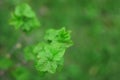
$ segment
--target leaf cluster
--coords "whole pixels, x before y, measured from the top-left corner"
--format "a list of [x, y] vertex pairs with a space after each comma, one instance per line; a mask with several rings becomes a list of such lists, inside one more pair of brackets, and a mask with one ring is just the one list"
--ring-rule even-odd
[[66, 49], [72, 45], [71, 37], [70, 35], [70, 31], [66, 31], [65, 28], [64, 28], [57, 30], [53, 29], [49, 29], [48, 32], [47, 30], [44, 38], [44, 41], [39, 43], [38, 44], [28, 48], [28, 46], [25, 50], [25, 54], [28, 55], [25, 57], [29, 60], [34, 60], [36, 69], [41, 72], [45, 73], [46, 72], [51, 73], [55, 73], [56, 71], [56, 69], [58, 69], [63, 66], [64, 59], [63, 58], [64, 54]]
[[[54, 29], [50, 29], [46, 31], [44, 38], [44, 41], [43, 42], [39, 42], [38, 44], [31, 46], [25, 48], [25, 58], [28, 60], [32, 60], [35, 64], [36, 69], [41, 72], [44, 73], [48, 72], [49, 73], [55, 73], [57, 69], [58, 69], [63, 66], [64, 59], [63, 58], [65, 52], [67, 48], [71, 46], [72, 44], [71, 36], [70, 34], [71, 32], [66, 30], [64, 27], [58, 30]], [[11, 25], [15, 26], [16, 29], [22, 29], [24, 31], [30, 31], [35, 28], [39, 26], [40, 25], [38, 19], [36, 17], [35, 13], [34, 13], [29, 5], [24, 3], [25, 4], [21, 4], [17, 6], [16, 7], [15, 11], [12, 13], [11, 24]]]
[[19, 29], [19, 28], [23, 30], [24, 31], [31, 31], [31, 30], [40, 26], [40, 24], [34, 12], [28, 4], [23, 3], [18, 5], [17, 5], [14, 12], [11, 14], [11, 18], [10, 23], [12, 25], [17, 29]]

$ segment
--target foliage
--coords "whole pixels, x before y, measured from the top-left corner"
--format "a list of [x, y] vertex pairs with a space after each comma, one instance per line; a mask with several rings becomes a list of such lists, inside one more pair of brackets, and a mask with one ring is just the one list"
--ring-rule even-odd
[[[58, 67], [63, 65], [63, 56], [65, 52], [66, 48], [70, 47], [72, 44], [71, 36], [70, 35], [70, 31], [66, 31], [65, 28], [61, 28], [63, 29], [57, 30], [51, 29], [47, 31], [45, 37], [44, 36], [45, 41], [43, 42], [38, 43], [38, 45], [31, 46], [26, 48], [25, 53], [25, 58], [29, 60], [30, 59], [34, 61], [36, 65], [36, 69], [39, 71], [45, 73], [43, 72], [55, 73], [57, 68]], [[11, 24], [15, 26], [17, 30], [18, 29], [20, 28], [25, 31], [29, 31], [36, 27], [37, 26], [38, 28], [39, 23], [36, 17], [34, 12], [31, 10], [30, 6], [24, 3], [25, 4], [21, 4], [17, 6], [15, 10], [13, 15], [12, 16], [12, 20]]]
[[72, 44], [71, 38], [69, 37], [71, 37], [69, 31], [66, 31], [65, 28], [61, 28], [63, 29], [57, 30], [51, 29], [46, 32], [45, 37], [45, 41], [43, 42], [38, 43], [38, 44], [33, 46], [32, 49], [30, 46], [28, 49], [28, 46], [25, 50], [25, 54], [27, 59], [29, 59], [34, 60], [34, 61], [36, 64], [36, 69], [42, 72], [44, 72], [55, 73], [55, 72], [58, 66], [59, 67], [63, 65], [63, 56], [65, 52], [66, 48], [70, 47]]
[[31, 30], [40, 26], [40, 24], [35, 14], [32, 10], [30, 6], [28, 4], [22, 3], [23, 4], [18, 4], [20, 5], [16, 6], [15, 10], [12, 14], [11, 20], [10, 23], [12, 25], [17, 29], [19, 29], [19, 28], [23, 30], [24, 31], [31, 31]]
[[[0, 0], [0, 57], [0, 63], [2, 68], [0, 68], [0, 80], [13, 80], [17, 79], [11, 72], [15, 71], [15, 70], [20, 67], [15, 67], [19, 65], [26, 68], [23, 70], [28, 70], [30, 74], [29, 76], [28, 74], [29, 79], [27, 80], [119, 80], [120, 78], [120, 48], [120, 13], [120, 0], [65, 0]], [[44, 40], [46, 35], [43, 33], [48, 31], [45, 30], [52, 28], [56, 30], [62, 29], [61, 28], [61, 26], [66, 26], [66, 28], [71, 30], [72, 32], [72, 36], [74, 43], [74, 45], [65, 52], [63, 62], [65, 58], [64, 66], [60, 72], [56, 72], [55, 74], [46, 74], [45, 76], [41, 77], [39, 72], [41, 72], [35, 69], [36, 64], [33, 64], [37, 62], [34, 60], [34, 56], [27, 54], [26, 53], [31, 53], [36, 45], [37, 47], [39, 43], [40, 44], [49, 44], [47, 43], [51, 41]], [[22, 28], [21, 27], [16, 30], [13, 28], [17, 28], [12, 25], [13, 27], [7, 24], [10, 18], [10, 14], [12, 15], [16, 11], [13, 11], [15, 5], [20, 4], [21, 6], [20, 2], [24, 2], [29, 3], [32, 8], [32, 9], [37, 16], [38, 20], [39, 18], [42, 26], [40, 29], [33, 30], [33, 27], [27, 36], [26, 33], [21, 32]], [[6, 65], [5, 63], [9, 64], [8, 60], [9, 61], [15, 64], [8, 65], [7, 68], [3, 69], [3, 65]], [[28, 46], [29, 46], [25, 53], [26, 54], [24, 54], [23, 50]], [[23, 75], [25, 75], [26, 71], [20, 70], [23, 71]], [[9, 54], [10, 58], [6, 57], [7, 54]], [[17, 77], [21, 77], [18, 74]], [[30, 51], [29, 47], [32, 49]], [[27, 59], [29, 61], [26, 61], [26, 57]], [[59, 68], [58, 66], [57, 69]]]

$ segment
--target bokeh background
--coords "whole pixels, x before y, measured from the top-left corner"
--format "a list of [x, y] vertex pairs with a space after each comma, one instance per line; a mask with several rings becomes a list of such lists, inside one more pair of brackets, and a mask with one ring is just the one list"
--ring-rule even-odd
[[[0, 0], [0, 80], [120, 80], [120, 0]], [[45, 76], [41, 77], [37, 71], [35, 69], [32, 61], [28, 62], [24, 59], [24, 54], [23, 50], [26, 46], [34, 44], [43, 40], [43, 37], [46, 30], [51, 28], [58, 29], [64, 26], [71, 31], [72, 31], [72, 39], [74, 43], [74, 44], [71, 48], [67, 49], [67, 50], [64, 57], [65, 61], [62, 71], [58, 72], [54, 74], [48, 74]], [[35, 30], [30, 33], [26, 34], [24, 33], [20, 30], [15, 30], [14, 27], [10, 26], [9, 23], [10, 15], [11, 13], [14, 9], [17, 4], [22, 3], [20, 2], [25, 2], [29, 4], [33, 9], [36, 13], [40, 21], [41, 25], [40, 29]]]

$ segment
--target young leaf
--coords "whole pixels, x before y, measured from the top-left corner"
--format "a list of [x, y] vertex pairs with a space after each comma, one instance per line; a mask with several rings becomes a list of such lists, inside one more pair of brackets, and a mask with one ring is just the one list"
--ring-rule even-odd
[[11, 14], [11, 18], [10, 23], [12, 25], [17, 29], [19, 29], [19, 28], [23, 30], [24, 31], [31, 31], [31, 30], [40, 26], [40, 24], [35, 14], [31, 8], [28, 4], [22, 3], [24, 4], [21, 4], [17, 6], [16, 5], [15, 11]]
[[49, 29], [46, 33], [45, 37], [43, 38], [47, 41], [49, 41], [49, 40], [53, 42], [54, 44], [54, 42], [57, 43], [55, 42], [65, 44], [66, 47], [68, 47], [72, 45], [72, 42], [70, 32], [72, 31], [66, 31], [64, 27], [58, 30], [53, 29]]
[[[31, 53], [30, 52], [28, 53], [27, 51], [27, 55], [31, 55], [32, 54], [34, 58], [35, 59], [33, 59], [36, 65], [35, 66], [37, 70], [43, 73], [47, 73], [46, 72], [50, 73], [54, 73], [63, 66], [63, 57], [66, 49], [72, 45], [72, 41], [71, 39], [70, 32], [65, 30], [65, 28], [63, 28], [59, 30], [51, 29], [47, 31], [44, 38], [45, 40], [45, 42], [41, 42], [36, 45], [33, 46]], [[25, 57], [29, 57], [31, 56], [27, 56]]]

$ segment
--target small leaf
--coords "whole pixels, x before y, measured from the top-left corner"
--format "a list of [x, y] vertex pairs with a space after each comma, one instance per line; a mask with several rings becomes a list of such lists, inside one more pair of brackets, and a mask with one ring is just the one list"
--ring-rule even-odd
[[24, 31], [31, 31], [31, 30], [39, 27], [40, 25], [40, 24], [35, 14], [32, 10], [30, 6], [28, 4], [22, 3], [24, 4], [21, 4], [17, 6], [16, 5], [15, 11], [11, 14], [10, 25], [13, 25], [16, 29], [20, 29], [19, 28], [23, 30]]

